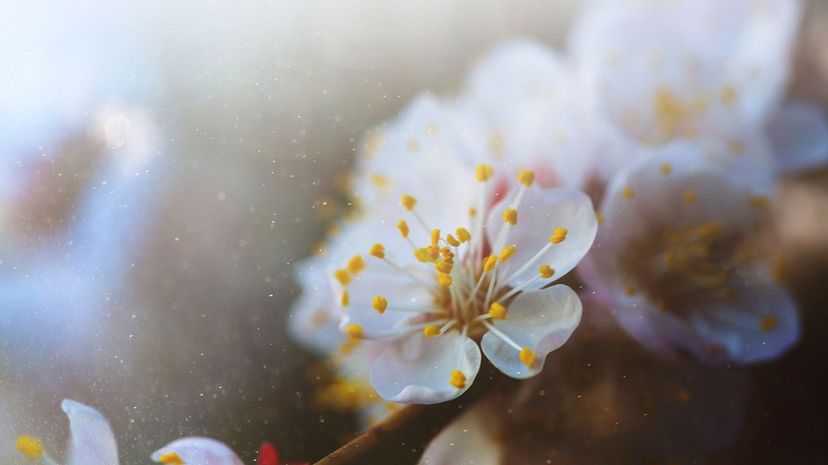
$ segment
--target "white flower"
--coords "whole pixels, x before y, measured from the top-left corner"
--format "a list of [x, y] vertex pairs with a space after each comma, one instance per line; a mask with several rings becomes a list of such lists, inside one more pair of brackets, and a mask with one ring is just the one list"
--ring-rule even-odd
[[596, 149], [596, 139], [588, 135], [582, 108], [570, 61], [565, 57], [539, 43], [528, 40], [511, 40], [503, 43], [487, 54], [471, 73], [457, 103], [467, 114], [476, 118], [487, 143], [491, 163], [506, 176], [515, 176], [521, 167], [529, 167], [535, 170], [538, 184], [545, 187], [553, 186], [579, 188], [583, 186], [592, 170], [592, 164]]
[[580, 268], [581, 274], [625, 329], [645, 345], [670, 354], [680, 348], [712, 362], [732, 361], [745, 363], [758, 362], [776, 357], [797, 340], [799, 329], [798, 314], [790, 295], [774, 280], [774, 268], [761, 252], [759, 234], [768, 200], [732, 181], [732, 173], [706, 161], [697, 146], [680, 142], [656, 151], [650, 160], [633, 165], [619, 174], [608, 187], [602, 205], [604, 218], [594, 249]]
[[214, 439], [202, 437], [186, 437], [174, 441], [154, 452], [151, 457], [153, 461], [168, 465], [244, 465], [241, 460], [228, 446]]
[[573, 291], [564, 285], [548, 285], [574, 268], [590, 247], [598, 227], [590, 199], [579, 191], [541, 188], [534, 184], [534, 172], [522, 169], [517, 180], [497, 177], [489, 164], [472, 165], [474, 141], [464, 144], [468, 132], [454, 131], [456, 122], [427, 101], [419, 101], [386, 133], [384, 142], [393, 148], [364, 162], [360, 175], [371, 183], [381, 173], [379, 190], [365, 206], [366, 215], [348, 236], [353, 256], [333, 272], [336, 296], [343, 315], [341, 329], [352, 336], [383, 340], [386, 346], [369, 373], [373, 385], [384, 399], [404, 403], [437, 403], [458, 397], [471, 385], [482, 361], [476, 338], [482, 336], [480, 346], [494, 365], [511, 377], [526, 378], [541, 372], [546, 354], [563, 344], [580, 321], [581, 303]]
[[[61, 405], [70, 422], [70, 435], [69, 448], [66, 454], [65, 465], [118, 465], [118, 459], [117, 445], [109, 423], [100, 412], [86, 405], [70, 400], [64, 400]], [[17, 441], [17, 449], [33, 462], [45, 465], [57, 465], [58, 463], [47, 453], [39, 440], [30, 436], [20, 436]]]
[[[655, 0], [594, 1], [574, 27], [570, 42], [578, 70], [578, 81], [584, 85], [582, 103], [589, 113], [595, 135], [606, 143], [601, 169], [606, 178], [629, 162], [636, 144], [659, 145], [679, 139], [704, 141], [710, 139], [728, 142], [734, 149], [723, 153], [737, 156], [754, 153], [738, 148], [778, 124], [784, 129], [770, 133], [783, 136], [776, 139], [774, 155], [780, 168], [787, 170], [826, 162], [828, 138], [824, 115], [813, 109], [802, 111], [802, 107], [780, 107], [788, 80], [793, 45], [797, 34], [801, 5], [798, 0], [736, 0], [724, 2], [717, 0], [680, 0], [665, 2]], [[807, 133], [807, 137], [790, 138], [785, 136], [794, 125], [798, 134]], [[733, 157], [722, 156], [718, 160], [729, 164]]]

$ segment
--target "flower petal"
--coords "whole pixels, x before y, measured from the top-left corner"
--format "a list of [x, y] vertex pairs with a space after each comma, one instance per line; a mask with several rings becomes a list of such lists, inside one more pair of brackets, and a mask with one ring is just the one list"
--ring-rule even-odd
[[172, 442], [153, 453], [151, 457], [153, 461], [160, 462], [161, 456], [165, 454], [176, 453], [186, 465], [243, 465], [243, 463], [235, 453], [226, 445], [216, 440], [203, 437], [185, 437]]
[[[370, 381], [381, 397], [387, 400], [400, 403], [433, 404], [454, 399], [464, 393], [473, 382], [479, 370], [481, 359], [480, 350], [474, 341], [456, 331], [450, 331], [445, 334], [427, 339], [419, 332], [408, 337], [391, 343], [376, 361], [370, 372]], [[464, 387], [460, 388], [451, 385], [452, 373], [456, 370], [461, 371], [465, 377]]]
[[[367, 338], [383, 338], [394, 337], [407, 331], [407, 324], [412, 320], [419, 318], [424, 313], [434, 308], [433, 299], [428, 288], [408, 275], [376, 260], [368, 260], [364, 270], [352, 278], [348, 285], [343, 287], [335, 283], [340, 292], [348, 291], [348, 306], [341, 309], [343, 316], [339, 327], [344, 330], [351, 324], [359, 325]], [[381, 315], [373, 306], [373, 300], [378, 295], [387, 299], [388, 306]]]
[[[515, 244], [516, 251], [500, 276], [509, 279], [509, 285], [516, 286], [537, 276], [539, 264], [547, 264], [555, 270], [553, 278], [557, 279], [572, 270], [588, 252], [594, 240], [597, 230], [597, 222], [592, 203], [588, 196], [580, 191], [565, 189], [544, 189], [534, 186], [527, 189], [518, 208], [518, 220], [516, 225], [511, 227], [505, 244]], [[513, 190], [511, 194], [493, 208], [487, 222], [487, 233], [490, 243], [495, 244], [505, 223], [502, 218], [502, 210], [510, 205], [517, 190]], [[559, 243], [551, 245], [536, 261], [530, 262], [543, 248], [550, 244], [550, 236], [557, 227], [567, 228], [566, 239]], [[536, 289], [547, 285], [549, 281], [539, 280], [525, 289]]]
[[[735, 300], [731, 302], [712, 302], [690, 320], [701, 339], [707, 342], [705, 352], [696, 354], [703, 358], [718, 362], [756, 363], [770, 360], [779, 356], [793, 345], [798, 339], [800, 330], [798, 310], [788, 292], [780, 286], [773, 283], [753, 284], [737, 288]], [[725, 351], [710, 351], [711, 343]]]
[[822, 166], [828, 161], [828, 122], [822, 110], [817, 106], [806, 103], [793, 103], [785, 106], [776, 113], [770, 122], [768, 128], [773, 145], [778, 168], [784, 172], [790, 172]]
[[520, 360], [518, 350], [491, 331], [484, 334], [481, 344], [483, 352], [496, 367], [509, 376], [516, 378], [527, 378], [538, 374], [543, 368], [546, 355], [564, 344], [580, 322], [582, 311], [582, 304], [576, 293], [566, 285], [556, 285], [545, 289], [521, 293], [510, 305], [508, 317], [504, 320], [494, 322], [494, 326], [520, 346], [532, 350], [537, 358], [529, 367]]
[[339, 330], [341, 315], [334, 299], [333, 292], [328, 284], [325, 269], [318, 258], [314, 257], [303, 261], [296, 268], [296, 278], [301, 287], [301, 294], [292, 305], [288, 320], [291, 336], [308, 348], [322, 355], [329, 354], [338, 348], [344, 341], [344, 337]]
[[75, 401], [66, 399], [62, 402], [61, 407], [69, 419], [71, 435], [70, 444], [66, 461], [67, 465], [118, 465], [118, 454], [116, 441], [108, 421], [98, 410]]

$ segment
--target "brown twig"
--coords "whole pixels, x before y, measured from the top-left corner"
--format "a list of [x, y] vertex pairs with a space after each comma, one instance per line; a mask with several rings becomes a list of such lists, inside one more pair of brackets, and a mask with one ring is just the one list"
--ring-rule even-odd
[[383, 464], [406, 465], [415, 465], [428, 444], [443, 428], [485, 396], [496, 389], [504, 389], [513, 386], [516, 382], [504, 376], [488, 363], [484, 362], [476, 379], [468, 391], [459, 398], [452, 401], [434, 405], [413, 405], [402, 408], [386, 419], [319, 461], [314, 465], [379, 465]]

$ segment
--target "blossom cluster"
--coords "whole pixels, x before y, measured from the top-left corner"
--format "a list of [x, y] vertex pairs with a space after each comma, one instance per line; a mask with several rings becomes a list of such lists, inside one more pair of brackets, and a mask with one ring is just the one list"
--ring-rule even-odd
[[332, 358], [345, 381], [371, 385], [381, 399], [394, 403], [435, 403], [457, 398], [474, 382], [484, 356], [498, 369], [512, 378], [529, 378], [541, 372], [547, 355], [567, 342], [584, 315], [609, 313], [632, 338], [663, 356], [677, 358], [689, 355], [706, 364], [757, 363], [777, 358], [798, 340], [800, 323], [795, 303], [784, 286], [785, 257], [775, 251], [769, 220], [779, 177], [824, 164], [828, 156], [828, 125], [820, 108], [804, 102], [788, 101], [785, 94], [802, 7], [799, 1], [736, 0], [596, 1], [589, 3], [572, 29], [566, 54], [526, 39], [502, 43], [477, 65], [458, 94], [449, 96], [420, 95], [395, 118], [369, 133], [355, 162], [350, 191], [354, 207], [314, 256], [299, 264], [296, 277], [304, 289], [289, 318], [299, 341]]

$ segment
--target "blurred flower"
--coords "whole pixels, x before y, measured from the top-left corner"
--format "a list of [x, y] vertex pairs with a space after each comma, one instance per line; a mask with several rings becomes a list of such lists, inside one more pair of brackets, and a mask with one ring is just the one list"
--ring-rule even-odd
[[796, 342], [799, 332], [798, 312], [790, 296], [778, 282], [781, 264], [763, 252], [761, 231], [769, 199], [731, 181], [731, 172], [707, 162], [696, 145], [680, 143], [656, 151], [650, 159], [633, 165], [614, 178], [607, 190], [601, 207], [604, 218], [594, 248], [581, 267], [582, 276], [625, 329], [645, 345], [670, 354], [680, 348], [711, 362], [759, 362], [776, 357]]
[[[797, 34], [801, 5], [799, 0], [737, 0], [726, 2], [711, 0], [684, 0], [665, 2], [655, 0], [621, 1], [593, 1], [575, 24], [571, 37], [571, 47], [582, 89], [582, 98], [595, 136], [604, 142], [603, 159], [598, 167], [606, 179], [632, 159], [630, 154], [648, 154], [636, 149], [637, 144], [662, 145], [681, 138], [703, 144], [709, 140], [725, 142], [730, 149], [710, 156], [727, 165], [740, 157], [750, 156], [752, 163], [775, 163], [772, 157], [755, 158], [756, 152], [742, 149], [747, 141], [768, 139], [767, 128], [773, 137], [775, 162], [783, 171], [824, 163], [828, 157], [828, 128], [821, 110], [806, 104], [780, 107], [788, 80], [792, 48]], [[794, 139], [790, 127], [797, 127]]]
[[497, 437], [499, 433], [494, 427], [498, 423], [489, 410], [479, 408], [475, 408], [461, 416], [435, 437], [426, 449], [420, 461], [420, 465], [501, 465], [503, 457], [503, 450], [501, 442]]
[[[93, 408], [71, 400], [64, 400], [61, 405], [70, 422], [70, 433], [69, 449], [66, 455], [66, 465], [117, 465], [119, 460], [116, 441], [110, 426], [108, 422], [101, 413]], [[29, 436], [20, 436], [17, 441], [17, 448], [21, 453], [34, 462], [46, 465], [54, 465], [58, 463], [46, 452], [42, 443], [36, 438]]]
[[[241, 459], [226, 445], [213, 439], [201, 437], [185, 437], [172, 442], [152, 454], [152, 460], [165, 465], [243, 465]], [[256, 465], [282, 465], [277, 449], [270, 443], [266, 442], [261, 445]], [[308, 463], [290, 462], [283, 465], [306, 465]]]

